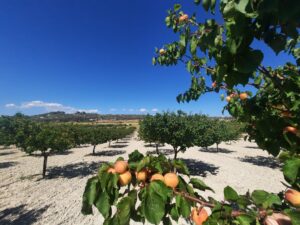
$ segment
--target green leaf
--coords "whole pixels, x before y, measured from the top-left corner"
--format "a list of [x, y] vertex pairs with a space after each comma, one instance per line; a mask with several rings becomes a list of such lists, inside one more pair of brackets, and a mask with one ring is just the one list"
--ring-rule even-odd
[[255, 217], [248, 215], [240, 215], [242, 216], [238, 216], [237, 219], [240, 225], [250, 225], [254, 220], [255, 222]]
[[181, 5], [179, 4], [175, 4], [174, 7], [174, 11], [177, 11], [181, 9]]
[[263, 58], [263, 53], [259, 50], [252, 50], [248, 51], [238, 54], [235, 61], [236, 70], [242, 73], [251, 73], [255, 71], [261, 63]]
[[150, 194], [155, 193], [159, 195], [163, 200], [165, 202], [168, 200], [166, 199], [172, 195], [172, 190], [165, 185], [162, 181], [158, 180], [155, 181], [151, 182], [148, 187], [148, 193]]
[[138, 172], [142, 169], [149, 165], [150, 163], [150, 157], [148, 156], [144, 158], [143, 157], [142, 162], [141, 160], [137, 167], [137, 172]]
[[118, 225], [129, 225], [131, 212], [132, 210], [132, 199], [129, 197], [125, 197], [118, 203], [117, 207], [117, 211], [114, 217], [115, 223], [116, 221]]
[[230, 201], [234, 201], [238, 200], [239, 196], [235, 190], [229, 186], [228, 186], [224, 188], [224, 196], [226, 200]]
[[210, 9], [213, 14], [215, 13], [216, 0], [211, 0], [211, 2]]
[[163, 221], [163, 225], [172, 225], [172, 223], [169, 217], [164, 217], [162, 223]]
[[194, 36], [191, 40], [190, 49], [192, 55], [195, 55], [196, 54], [197, 44], [197, 40]]
[[183, 47], [185, 48], [187, 43], [187, 37], [183, 32], [180, 36], [179, 44]]
[[88, 179], [83, 196], [82, 208], [81, 212], [85, 215], [90, 214], [92, 214], [92, 206], [97, 196], [97, 186], [99, 186], [98, 179], [97, 177], [93, 177], [93, 178]]
[[143, 210], [145, 216], [148, 221], [153, 224], [159, 224], [163, 217], [165, 213], [165, 203], [161, 196], [154, 192], [150, 193], [147, 193], [142, 202]]
[[193, 186], [195, 188], [203, 191], [208, 190], [212, 190], [210, 191], [214, 192], [214, 190], [208, 186], [201, 180], [197, 178], [191, 178], [190, 182]]
[[108, 218], [109, 217], [111, 213], [111, 209], [110, 205], [109, 198], [108, 194], [104, 191], [102, 191], [99, 195], [95, 203], [95, 205], [99, 211], [103, 216], [104, 218]]
[[202, 4], [204, 9], [205, 9], [207, 12], [210, 7], [211, 1], [212, 0], [202, 0]]
[[129, 155], [128, 163], [137, 162], [141, 161], [144, 157], [143, 153], [142, 155], [138, 150], [136, 150], [131, 153]]
[[177, 208], [175, 204], [172, 204], [172, 207], [170, 212], [171, 218], [177, 222], [179, 218], [179, 213]]
[[297, 159], [293, 159], [285, 161], [283, 168], [283, 173], [286, 181], [292, 184], [296, 182], [298, 175], [299, 177], [300, 167], [300, 159], [296, 158]]
[[263, 208], [267, 209], [267, 208], [271, 207], [275, 204], [278, 205], [282, 205], [281, 199], [279, 198], [280, 197], [274, 194], [269, 194], [267, 198], [263, 203]]
[[269, 193], [265, 191], [261, 190], [256, 190], [252, 192], [251, 197], [255, 204], [262, 205], [267, 199], [269, 195]]
[[178, 195], [176, 197], [176, 206], [178, 210], [179, 214], [186, 218], [190, 215], [191, 211], [191, 205], [188, 200], [183, 197], [184, 196]]
[[173, 160], [172, 163], [173, 167], [177, 169], [179, 171], [177, 172], [184, 173], [182, 174], [188, 175], [190, 174], [188, 168], [185, 163], [181, 160]]

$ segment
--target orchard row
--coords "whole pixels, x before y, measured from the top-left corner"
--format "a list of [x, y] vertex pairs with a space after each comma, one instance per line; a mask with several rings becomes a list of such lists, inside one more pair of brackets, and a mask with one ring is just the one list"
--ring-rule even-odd
[[0, 144], [5, 146], [14, 145], [28, 154], [32, 154], [35, 152], [40, 152], [44, 159], [43, 168], [43, 178], [46, 174], [47, 160], [50, 155], [70, 149], [82, 145], [89, 144], [93, 146], [93, 154], [95, 154], [95, 149], [98, 144], [109, 142], [116, 140], [121, 139], [132, 133], [135, 129], [134, 127], [122, 125], [92, 125], [53, 123], [40, 123], [34, 122], [19, 114], [12, 117], [0, 117]]
[[238, 140], [241, 136], [243, 125], [233, 120], [223, 120], [210, 118], [204, 115], [189, 115], [179, 111], [176, 113], [164, 113], [153, 116], [147, 115], [140, 123], [139, 136], [146, 142], [155, 143], [157, 154], [159, 154], [158, 148], [160, 144], [169, 144], [173, 147], [174, 153], [174, 159], [176, 159], [179, 152], [185, 152], [187, 148], [194, 146], [204, 147], [207, 148], [215, 143], [218, 151], [218, 145], [222, 142], [226, 142]]

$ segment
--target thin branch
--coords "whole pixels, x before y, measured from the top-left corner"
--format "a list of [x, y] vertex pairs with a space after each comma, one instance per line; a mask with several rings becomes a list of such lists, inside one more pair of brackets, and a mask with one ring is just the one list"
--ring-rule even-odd
[[208, 206], [206, 207], [214, 208], [215, 206], [214, 204], [206, 202], [192, 196], [191, 196], [188, 194], [184, 192], [182, 192], [176, 191], [175, 189], [173, 190], [174, 194], [179, 195], [180, 195], [185, 198], [192, 201], [196, 202], [203, 206]]
[[[203, 201], [195, 197], [189, 195], [188, 193], [176, 191], [174, 188], [173, 192], [177, 195], [180, 195], [185, 198], [191, 201], [199, 203], [202, 207], [207, 206], [205, 207], [214, 208], [215, 206], [215, 204]], [[231, 216], [233, 217], [237, 217], [241, 215], [245, 214], [247, 213], [239, 210], [234, 210], [231, 212]], [[263, 218], [267, 216], [267, 214], [266, 210], [262, 209], [258, 210], [259, 218]], [[224, 201], [223, 203], [222, 201], [222, 206], [225, 205]]]

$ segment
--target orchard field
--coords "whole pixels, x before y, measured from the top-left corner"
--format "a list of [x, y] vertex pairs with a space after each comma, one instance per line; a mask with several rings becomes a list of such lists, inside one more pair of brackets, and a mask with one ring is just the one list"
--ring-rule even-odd
[[[0, 189], [0, 218], [1, 224], [53, 224], [53, 220], [57, 224], [103, 224], [103, 217], [95, 209], [95, 215], [83, 216], [81, 212], [82, 195], [88, 178], [96, 174], [102, 162], [114, 161], [121, 156], [126, 159], [128, 154], [137, 149], [142, 153], [150, 152], [155, 154], [155, 147], [140, 141], [136, 131], [133, 136], [112, 143], [110, 148], [107, 143], [98, 145], [96, 149], [96, 155], [91, 155], [93, 146], [86, 146], [72, 149], [66, 152], [49, 157], [47, 179], [41, 179], [42, 158], [38, 156], [30, 156], [13, 147], [0, 149], [0, 176], [1, 180]], [[190, 168], [191, 177], [198, 177], [214, 189], [216, 193], [208, 192], [202, 192], [219, 200], [223, 200], [223, 188], [230, 184], [234, 188], [240, 193], [245, 193], [249, 190], [260, 189], [276, 193], [285, 188], [281, 183], [284, 179], [277, 160], [266, 152], [259, 149], [255, 143], [241, 140], [230, 143], [221, 143], [217, 153], [215, 146], [210, 146], [208, 150], [198, 147], [189, 148], [185, 153], [179, 153], [178, 158], [184, 160]], [[167, 145], [158, 147], [162, 152], [172, 159], [172, 146]], [[187, 224], [184, 220], [178, 224]]]

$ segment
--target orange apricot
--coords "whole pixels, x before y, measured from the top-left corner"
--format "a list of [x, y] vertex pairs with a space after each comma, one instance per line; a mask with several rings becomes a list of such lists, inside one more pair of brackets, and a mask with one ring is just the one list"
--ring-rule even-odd
[[114, 168], [117, 173], [121, 174], [125, 172], [128, 168], [128, 163], [126, 161], [120, 160], [121, 161], [116, 161], [114, 165]]
[[119, 182], [121, 186], [124, 186], [130, 183], [132, 178], [132, 176], [130, 172], [128, 171], [126, 171], [126, 172], [119, 175]]
[[174, 188], [179, 184], [179, 180], [178, 176], [174, 173], [168, 173], [164, 175], [164, 182], [166, 185], [167, 186], [173, 188]]

